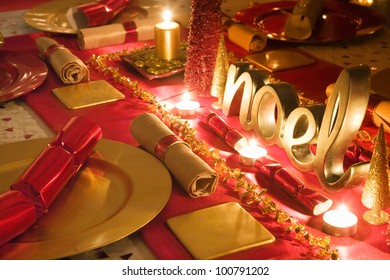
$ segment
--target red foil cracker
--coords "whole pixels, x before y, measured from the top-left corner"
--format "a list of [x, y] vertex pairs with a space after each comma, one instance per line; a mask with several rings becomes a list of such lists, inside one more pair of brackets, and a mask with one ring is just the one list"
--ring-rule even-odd
[[92, 121], [88, 119], [79, 117], [75, 117], [70, 120], [57, 135], [51, 142], [51, 145], [56, 146], [60, 146], [67, 151], [73, 156], [76, 165], [80, 165], [87, 159], [93, 148], [101, 137], [102, 136], [102, 132], [100, 128], [97, 124]]
[[22, 233], [36, 221], [36, 212], [35, 207], [32, 201], [23, 195], [21, 192], [11, 190], [0, 195], [0, 245], [4, 244], [10, 240], [14, 237]]
[[239, 132], [231, 127], [219, 116], [217, 114], [206, 108], [201, 108], [196, 111], [196, 115], [202, 123], [206, 124], [214, 132], [228, 144], [229, 146], [238, 151], [244, 146], [248, 145], [246, 138]]
[[42, 151], [26, 170], [11, 186], [10, 190], [0, 196], [0, 246], [25, 231], [38, 219], [47, 212], [49, 207], [67, 183], [77, 172], [86, 160], [101, 137], [102, 133], [101, 128], [95, 123], [88, 119], [80, 117], [73, 117]]
[[42, 214], [46, 212], [49, 206], [68, 181], [77, 171], [77, 166], [74, 164], [72, 155], [60, 147], [56, 146], [47, 146], [44, 150], [21, 176], [12, 184], [11, 189], [19, 191], [29, 198], [33, 201], [37, 211], [37, 217], [39, 218]]
[[301, 180], [290, 173], [284, 168], [274, 159], [267, 155], [260, 159], [256, 160], [255, 166], [260, 173], [270, 179], [273, 184], [278, 187], [295, 200], [314, 215], [319, 215], [323, 213], [329, 209], [332, 205], [333, 201], [318, 192], [307, 187]]

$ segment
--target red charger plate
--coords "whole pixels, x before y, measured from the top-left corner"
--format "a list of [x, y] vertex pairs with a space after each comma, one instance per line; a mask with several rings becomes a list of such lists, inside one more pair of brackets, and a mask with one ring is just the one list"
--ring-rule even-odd
[[47, 76], [48, 69], [45, 63], [38, 58], [28, 54], [10, 51], [0, 51], [0, 102], [11, 100], [27, 93], [35, 89], [43, 83]]
[[269, 39], [292, 42], [307, 43], [316, 43], [333, 42], [354, 39], [358, 37], [372, 34], [379, 30], [386, 24], [386, 20], [385, 16], [374, 10], [368, 7], [358, 5], [339, 1], [326, 1], [321, 15], [317, 21], [311, 37], [305, 40], [298, 40], [286, 37], [284, 33], [284, 26], [289, 13], [290, 14], [298, 1], [278, 1], [257, 5], [250, 8], [239, 11], [232, 18], [265, 33]]

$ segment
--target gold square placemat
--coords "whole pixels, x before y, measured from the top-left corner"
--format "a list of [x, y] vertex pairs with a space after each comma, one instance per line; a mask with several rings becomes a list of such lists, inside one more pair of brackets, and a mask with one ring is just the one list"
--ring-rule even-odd
[[168, 226], [176, 236], [192, 255], [196, 259], [214, 259], [229, 254], [243, 250], [271, 243], [275, 241], [275, 237], [262, 225], [243, 208], [237, 203], [230, 202], [178, 216], [171, 218], [166, 221]]
[[53, 94], [69, 109], [77, 109], [91, 106], [105, 103], [114, 101], [125, 98], [125, 96], [110, 84], [104, 80], [95, 81], [66, 86], [60, 88], [56, 88], [52, 90]]
[[316, 60], [310, 57], [304, 55], [292, 50], [288, 49], [276, 49], [278, 50], [273, 50], [254, 54], [244, 57], [249, 61], [262, 68], [270, 72], [274, 72], [291, 69], [308, 65], [315, 63]]

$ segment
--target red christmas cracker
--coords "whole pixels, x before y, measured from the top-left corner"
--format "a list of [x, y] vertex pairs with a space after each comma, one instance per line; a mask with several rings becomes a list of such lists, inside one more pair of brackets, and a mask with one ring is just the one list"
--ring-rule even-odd
[[42, 151], [27, 169], [11, 186], [9, 191], [0, 195], [0, 246], [26, 230], [38, 219], [47, 212], [49, 207], [69, 180], [74, 176], [84, 163], [101, 137], [102, 135], [101, 128], [91, 120], [80, 117], [73, 117]]

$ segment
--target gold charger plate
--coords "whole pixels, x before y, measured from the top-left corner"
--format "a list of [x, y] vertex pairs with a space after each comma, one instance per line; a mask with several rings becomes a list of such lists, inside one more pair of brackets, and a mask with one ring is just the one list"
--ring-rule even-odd
[[[122, 238], [134, 232], [152, 220], [164, 207], [170, 196], [172, 186], [170, 174], [163, 164], [157, 159], [143, 150], [118, 142], [107, 140], [100, 140], [95, 149], [95, 153], [78, 173], [65, 187], [50, 207], [48, 213], [43, 216], [26, 232], [4, 245], [0, 249], [0, 259], [54, 259], [74, 255], [105, 246]], [[31, 163], [51, 139], [37, 139], [33, 140], [8, 144], [0, 146], [0, 193], [7, 191], [9, 187], [16, 179]]]
[[[23, 16], [25, 23], [37, 29], [50, 32], [68, 34], [77, 34], [79, 31], [72, 28], [67, 18], [66, 14], [69, 8], [73, 6], [77, 6], [96, 1], [92, 0], [57, 0], [41, 4], [27, 11]], [[124, 22], [132, 20], [139, 17], [141, 18], [147, 15], [146, 9], [148, 4], [144, 3], [142, 7], [137, 5], [129, 5], [123, 9], [124, 10], [109, 22]]]
[[24, 19], [25, 23], [31, 26], [40, 30], [58, 33], [71, 34], [77, 34], [77, 30], [74, 30], [69, 23], [66, 16], [66, 12], [70, 7], [92, 2], [94, 0], [68, 0], [64, 1], [53, 1], [39, 5], [31, 9], [24, 14]]

